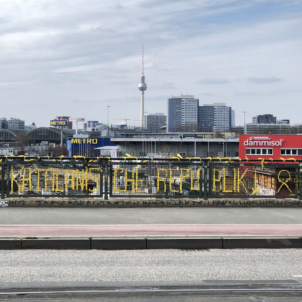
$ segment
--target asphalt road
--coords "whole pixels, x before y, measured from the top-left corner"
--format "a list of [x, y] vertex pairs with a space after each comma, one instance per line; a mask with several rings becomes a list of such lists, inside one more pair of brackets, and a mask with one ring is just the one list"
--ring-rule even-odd
[[0, 271], [1, 281], [12, 282], [61, 282], [65, 281], [92, 282], [149, 282], [199, 282], [203, 280], [289, 280], [293, 279], [302, 281], [302, 251], [298, 249], [276, 250], [259, 250], [148, 250], [112, 251], [90, 250], [86, 251], [74, 250], [59, 251], [55, 250], [24, 250], [0, 251]]
[[[10, 251], [0, 251], [1, 264], [0, 269], [0, 293], [6, 291], [13, 292], [16, 287], [20, 291], [26, 291], [31, 286], [36, 290], [54, 290], [66, 290], [72, 287], [77, 290], [99, 289], [101, 285], [116, 288], [122, 286], [130, 291], [126, 293], [114, 292], [110, 294], [83, 293], [75, 294], [55, 294], [37, 295], [33, 294], [11, 295], [0, 295], [0, 301], [126, 301], [205, 301], [216, 302], [243, 301], [256, 302], [289, 301], [296, 302], [302, 300], [302, 293], [234, 293], [230, 292], [224, 293], [215, 292], [206, 294], [193, 292], [171, 293], [167, 292], [161, 293], [148, 292], [140, 293], [132, 292], [131, 287], [146, 289], [152, 284], [154, 289], [164, 286], [171, 288], [181, 286], [187, 288], [212, 287], [220, 283], [224, 287], [232, 286], [233, 288], [241, 281], [245, 288], [251, 289], [253, 283], [262, 284], [265, 288], [272, 288], [266, 284], [287, 284], [290, 289], [302, 288], [302, 253], [300, 249], [292, 249], [290, 250], [194, 250], [190, 251], [174, 250], [118, 251], [60, 251], [52, 250]], [[280, 280], [279, 282], [270, 280]]]
[[0, 208], [0, 225], [83, 225], [114, 225], [137, 224], [302, 224], [302, 208], [10, 208]]

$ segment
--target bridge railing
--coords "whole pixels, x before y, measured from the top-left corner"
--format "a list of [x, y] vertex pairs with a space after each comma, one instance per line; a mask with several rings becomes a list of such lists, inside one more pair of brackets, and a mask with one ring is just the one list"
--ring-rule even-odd
[[184, 158], [180, 156], [169, 158], [136, 158], [131, 156], [119, 158], [92, 158], [76, 157], [70, 158], [60, 157], [56, 158], [42, 157], [0, 157], [1, 198], [18, 197], [74, 197], [129, 198], [147, 197], [166, 198], [200, 198], [204, 199], [213, 198], [264, 198], [268, 197], [285, 198], [297, 198], [302, 199], [302, 176], [301, 163], [293, 159], [268, 160], [258, 159], [252, 160], [232, 158]]

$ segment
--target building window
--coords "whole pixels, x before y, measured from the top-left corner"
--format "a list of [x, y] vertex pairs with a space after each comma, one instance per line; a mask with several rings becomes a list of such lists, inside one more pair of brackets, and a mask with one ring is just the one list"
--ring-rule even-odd
[[252, 148], [248, 148], [246, 149], [245, 150], [245, 154], [248, 155], [272, 155], [273, 153], [273, 149], [268, 149]]
[[283, 155], [289, 156], [290, 155], [302, 155], [302, 149], [280, 149], [280, 154]]

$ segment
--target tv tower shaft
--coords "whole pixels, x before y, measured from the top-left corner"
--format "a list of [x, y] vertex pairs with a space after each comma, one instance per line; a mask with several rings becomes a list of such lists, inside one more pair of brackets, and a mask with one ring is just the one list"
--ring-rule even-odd
[[139, 85], [138, 84], [138, 88], [141, 92], [141, 102], [140, 119], [140, 123], [141, 127], [144, 127], [144, 92], [147, 88], [147, 86], [145, 82], [144, 69], [144, 44], [142, 47], [142, 72], [141, 81]]

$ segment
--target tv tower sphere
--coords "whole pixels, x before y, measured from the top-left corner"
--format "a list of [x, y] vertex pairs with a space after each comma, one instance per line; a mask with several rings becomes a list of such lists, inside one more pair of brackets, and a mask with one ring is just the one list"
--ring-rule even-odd
[[145, 76], [141, 76], [141, 81], [139, 85], [138, 84], [138, 89], [141, 91], [145, 91], [147, 88], [147, 84], [145, 82]]

